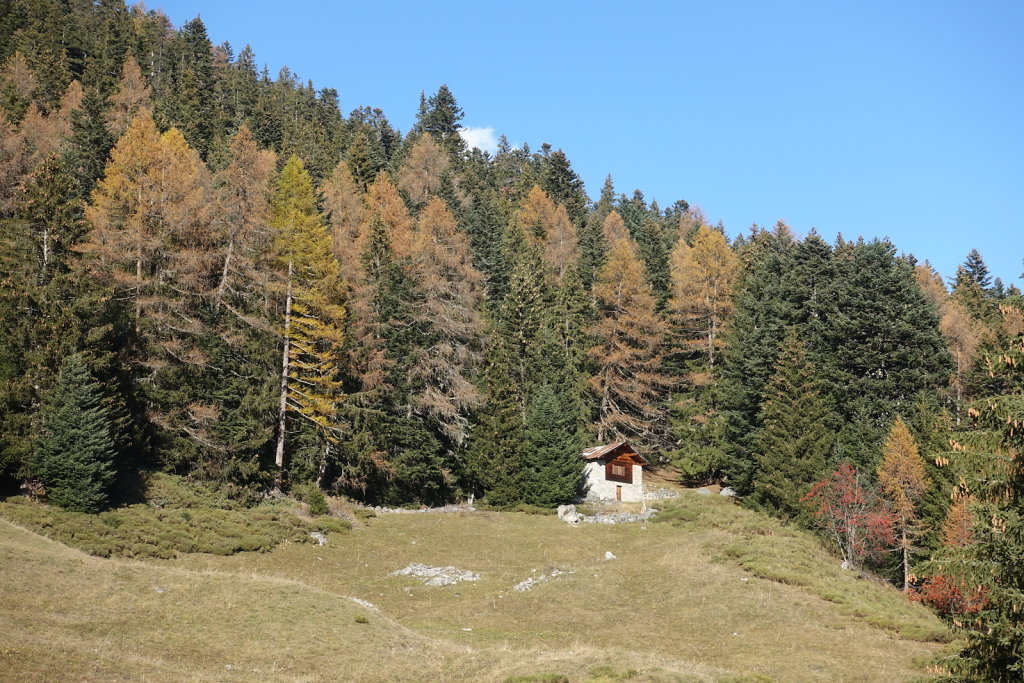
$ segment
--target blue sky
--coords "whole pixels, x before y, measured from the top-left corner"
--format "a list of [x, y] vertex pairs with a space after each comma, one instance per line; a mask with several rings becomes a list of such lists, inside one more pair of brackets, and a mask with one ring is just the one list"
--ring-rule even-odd
[[344, 112], [364, 104], [382, 108], [394, 126], [406, 131], [414, 120], [421, 89], [429, 94], [446, 82], [465, 111], [464, 126], [493, 129], [515, 144], [548, 142], [566, 152], [593, 197], [610, 172], [619, 193], [639, 189], [665, 207], [680, 198], [701, 206], [712, 223], [722, 219], [730, 235], [783, 219], [801, 236], [815, 226], [827, 239], [884, 236], [950, 276], [972, 247], [980, 250], [994, 276], [1024, 286], [1024, 98], [1024, 1], [766, 2], [534, 2], [364, 2], [150, 0], [149, 7], [163, 9], [176, 26], [200, 14], [214, 42], [229, 41], [236, 51], [248, 42], [273, 73], [286, 64], [303, 79], [338, 90]]

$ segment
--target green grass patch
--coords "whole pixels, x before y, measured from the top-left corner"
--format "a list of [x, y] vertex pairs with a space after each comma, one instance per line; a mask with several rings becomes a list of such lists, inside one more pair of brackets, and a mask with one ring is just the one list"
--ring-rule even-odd
[[875, 627], [895, 632], [903, 638], [928, 642], [950, 642], [952, 635], [927, 608], [904, 599], [895, 588], [864, 579], [858, 580], [855, 574], [840, 568], [839, 560], [822, 562], [823, 549], [815, 537], [809, 533], [785, 525], [778, 520], [741, 508], [730, 501], [711, 498], [693, 500], [697, 496], [685, 496], [668, 502], [653, 521], [693, 530], [724, 531], [728, 536], [712, 535], [706, 547], [711, 557], [720, 562], [737, 565], [754, 576], [783, 584], [800, 587], [838, 606], [843, 614], [862, 620]]
[[[0, 639], [13, 653], [0, 662], [13, 680], [148, 678], [155, 680], [332, 680], [396, 681], [443, 680], [561, 680], [594, 683], [632, 680], [659, 683], [778, 680], [905, 681], [926, 677], [928, 659], [948, 647], [927, 639], [944, 628], [937, 619], [893, 589], [842, 570], [814, 536], [743, 509], [718, 496], [683, 495], [679, 500], [659, 501], [659, 523], [567, 526], [551, 516], [486, 511], [383, 516], [322, 547], [309, 544], [308, 529], [338, 524], [337, 518], [306, 519], [305, 506], [289, 499], [238, 510], [177, 507], [145, 510], [168, 528], [134, 537], [131, 552], [146, 558], [151, 547], [176, 543], [176, 528], [190, 528], [193, 544], [226, 554], [179, 552], [175, 559], [156, 562], [91, 558], [0, 520], [0, 584], [11, 588], [0, 606]], [[480, 581], [432, 588], [391, 573], [413, 562], [479, 572]], [[89, 518], [97, 533], [120, 535], [138, 526], [134, 511], [125, 508]], [[297, 539], [259, 552], [266, 523], [256, 517], [276, 514], [271, 524], [299, 530]], [[14, 501], [0, 504], [0, 516], [46, 513], [47, 535], [56, 538], [60, 526], [49, 509]], [[564, 572], [522, 593], [512, 587], [554, 567]], [[345, 501], [331, 500], [331, 507], [357, 520]], [[229, 539], [219, 533], [231, 524], [238, 527]]]
[[279, 504], [239, 509], [205, 508], [158, 508], [148, 505], [133, 505], [95, 515], [66, 511], [30, 502], [17, 496], [0, 504], [0, 516], [43, 535], [95, 556], [168, 559], [187, 553], [207, 553], [217, 555], [230, 555], [240, 552], [266, 551], [286, 541], [302, 543], [312, 542], [311, 532], [336, 533], [348, 530], [351, 526], [347, 521], [326, 517], [303, 519]]

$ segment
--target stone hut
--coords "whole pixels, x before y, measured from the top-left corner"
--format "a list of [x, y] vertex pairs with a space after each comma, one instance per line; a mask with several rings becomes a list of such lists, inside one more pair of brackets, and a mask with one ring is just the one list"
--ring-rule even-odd
[[614, 443], [593, 447], [582, 451], [582, 457], [585, 462], [585, 474], [586, 497], [590, 499], [610, 501], [639, 502], [643, 496], [643, 468], [650, 463], [636, 452], [628, 442], [621, 441]]

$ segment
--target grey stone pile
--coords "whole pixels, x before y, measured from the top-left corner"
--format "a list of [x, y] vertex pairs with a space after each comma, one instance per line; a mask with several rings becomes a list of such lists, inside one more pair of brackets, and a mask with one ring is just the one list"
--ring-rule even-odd
[[580, 521], [584, 523], [593, 524], [607, 524], [612, 525], [622, 523], [629, 523], [647, 521], [659, 511], [654, 508], [650, 508], [641, 513], [600, 513], [593, 515], [580, 515]]
[[439, 567], [432, 567], [419, 563], [413, 563], [403, 568], [392, 572], [392, 576], [412, 576], [418, 578], [427, 586], [442, 586], [453, 585], [463, 581], [478, 581], [480, 577], [479, 573], [468, 571], [460, 570], [453, 566]]

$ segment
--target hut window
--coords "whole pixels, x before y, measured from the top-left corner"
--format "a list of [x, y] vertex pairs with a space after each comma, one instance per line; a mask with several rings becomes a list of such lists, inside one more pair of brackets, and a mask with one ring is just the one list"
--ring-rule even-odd
[[632, 483], [632, 463], [628, 461], [610, 461], [606, 463], [605, 472], [605, 476], [606, 480], [623, 482], [624, 483]]

